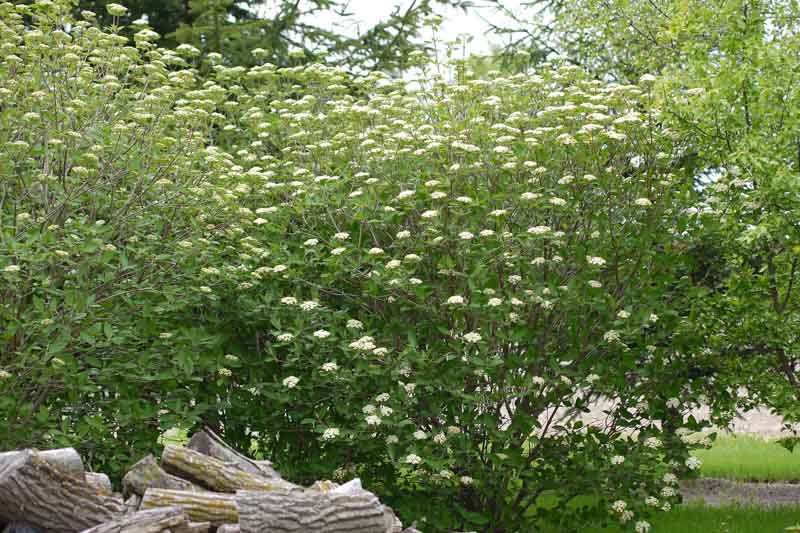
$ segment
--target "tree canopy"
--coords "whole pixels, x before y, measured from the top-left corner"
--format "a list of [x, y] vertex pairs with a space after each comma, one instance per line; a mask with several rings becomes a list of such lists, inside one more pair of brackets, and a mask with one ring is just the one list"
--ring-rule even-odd
[[[212, 52], [221, 54], [225, 64], [248, 66], [263, 62], [284, 66], [323, 61], [331, 65], [340, 65], [349, 69], [399, 71], [409, 66], [412, 52], [425, 49], [425, 44], [417, 37], [422, 25], [434, 15], [436, 6], [455, 6], [466, 10], [470, 5], [469, 0], [416, 0], [408, 2], [387, 3], [387, 17], [370, 27], [353, 29], [355, 13], [349, 10], [347, 0], [247, 0], [235, 2], [231, 0], [135, 0], [126, 4], [130, 12], [121, 22], [126, 23], [145, 17], [152, 29], [161, 35], [160, 45], [173, 47], [179, 44], [190, 44], [205, 53]], [[105, 8], [109, 0], [77, 0], [76, 11], [91, 10], [98, 14], [101, 23], [108, 23], [111, 19]], [[338, 21], [338, 27], [331, 26], [330, 21]], [[254, 55], [253, 50], [263, 51]]]

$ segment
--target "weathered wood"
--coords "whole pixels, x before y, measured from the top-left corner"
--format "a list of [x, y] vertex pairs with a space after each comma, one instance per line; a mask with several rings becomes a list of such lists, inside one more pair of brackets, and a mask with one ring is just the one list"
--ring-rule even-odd
[[323, 492], [328, 492], [337, 488], [341, 486], [337, 483], [333, 482], [329, 480], [317, 480], [305, 490], [311, 490]]
[[123, 478], [122, 482], [123, 486], [123, 492], [126, 496], [132, 494], [144, 495], [145, 491], [149, 488], [160, 488], [176, 490], [199, 490], [190, 481], [174, 476], [168, 473], [160, 467], [155, 459], [152, 455], [148, 455], [133, 465]]
[[218, 528], [217, 527], [216, 533], [240, 533], [240, 528], [239, 524], [224, 524]]
[[113, 521], [95, 527], [81, 533], [158, 533], [162, 532], [183, 533], [209, 533], [212, 525], [208, 522], [191, 522], [183, 510], [176, 507], [162, 507], [135, 512]]
[[159, 533], [163, 530], [169, 528], [175, 531], [188, 525], [188, 518], [182, 509], [175, 507], [163, 507], [156, 509], [151, 509], [132, 513], [92, 528], [82, 533]]
[[87, 483], [95, 488], [96, 492], [103, 495], [110, 496], [113, 494], [113, 490], [111, 482], [108, 476], [102, 473], [86, 472], [84, 475]]
[[133, 494], [124, 502], [125, 506], [125, 513], [130, 514], [135, 512], [139, 510], [141, 502], [142, 497], [137, 494]]
[[288, 490], [296, 487], [281, 479], [272, 479], [242, 471], [215, 458], [187, 448], [167, 445], [162, 455], [161, 466], [168, 472], [197, 483], [208, 489], [220, 492], [232, 493], [244, 489], [268, 491], [283, 489]]
[[238, 514], [235, 502], [235, 495], [209, 492], [202, 492], [182, 491], [166, 489], [148, 489], [141, 502], [140, 509], [147, 509], [172, 506], [182, 508], [191, 521], [202, 522], [209, 522], [213, 526], [238, 522]]
[[236, 505], [238, 510], [241, 533], [284, 533], [293, 532], [311, 533], [335, 531], [339, 533], [385, 533], [392, 527], [387, 522], [383, 507], [376, 496], [361, 488], [360, 481], [356, 479], [336, 489], [326, 492], [313, 490], [304, 492], [290, 491], [259, 492], [246, 490], [236, 492]]
[[383, 509], [386, 527], [386, 533], [402, 533], [403, 527], [402, 523], [391, 508], [387, 506], [383, 506]]
[[32, 525], [50, 532], [77, 532], [114, 519], [121, 515], [124, 509], [123, 505], [112, 497], [99, 494], [81, 477], [74, 477], [42, 458], [39, 453], [28, 450], [16, 455], [6, 455], [0, 463], [0, 518], [9, 521], [25, 521]]
[[212, 527], [210, 522], [188, 522], [186, 526], [181, 529], [178, 533], [208, 533]]
[[1, 533], [43, 533], [41, 529], [35, 527], [25, 522], [20, 522], [12, 522], [5, 526]]
[[266, 474], [274, 475], [276, 477], [282, 477], [274, 468], [274, 463], [268, 460], [253, 460], [253, 463], [259, 468]]
[[191, 449], [212, 457], [246, 472], [263, 477], [280, 479], [281, 476], [271, 466], [270, 461], [255, 461], [241, 454], [229, 446], [225, 441], [209, 428], [204, 428], [203, 430], [193, 435], [187, 444], [187, 448]]
[[[68, 474], [79, 479], [83, 479], [85, 468], [81, 457], [74, 448], [61, 448], [41, 451], [37, 451], [39, 457]], [[26, 452], [36, 450], [20, 450], [0, 453], [0, 464], [3, 464], [14, 459], [15, 457], [19, 457]]]

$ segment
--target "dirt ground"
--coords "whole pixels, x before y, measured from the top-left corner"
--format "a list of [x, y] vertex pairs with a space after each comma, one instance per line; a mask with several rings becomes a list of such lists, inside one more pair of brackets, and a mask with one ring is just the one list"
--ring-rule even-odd
[[[755, 434], [767, 438], [776, 438], [788, 435], [783, 430], [783, 425], [781, 417], [771, 414], [768, 409], [759, 408], [744, 412], [727, 428], [718, 428], [722, 432]], [[603, 411], [611, 406], [608, 401], [599, 401], [591, 408], [589, 413], [581, 417], [585, 423], [600, 425], [604, 424], [606, 417]], [[693, 415], [699, 420], [709, 419], [709, 408], [699, 408], [692, 411]]]
[[800, 501], [800, 484], [778, 483], [761, 483], [739, 482], [720, 479], [701, 478], [681, 482], [680, 491], [685, 503], [701, 502], [705, 505], [715, 507], [723, 505], [739, 505], [765, 507], [778, 506], [797, 506]]
[[[745, 412], [733, 422], [730, 431], [733, 433], [743, 433], [756, 434], [765, 438], [776, 438], [785, 435], [782, 429], [782, 418], [771, 413], [766, 409], [760, 408]], [[701, 409], [696, 411], [696, 416], [708, 417], [708, 413], [707, 409]]]

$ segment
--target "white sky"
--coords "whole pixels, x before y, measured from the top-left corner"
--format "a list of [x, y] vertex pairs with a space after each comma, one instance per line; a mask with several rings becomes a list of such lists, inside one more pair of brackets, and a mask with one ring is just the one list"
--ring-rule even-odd
[[[485, 34], [489, 28], [484, 19], [490, 20], [497, 24], [508, 19], [495, 10], [485, 7], [470, 11], [466, 16], [462, 10], [439, 7], [438, 11], [444, 18], [440, 33], [435, 36], [441, 42], [454, 40], [465, 34], [474, 38], [467, 46], [466, 54], [486, 54], [490, 52], [492, 44], [500, 44], [500, 37]], [[326, 27], [336, 26], [340, 31], [356, 35], [359, 30], [364, 31], [389, 16], [395, 6], [400, 6], [402, 10], [410, 5], [413, 0], [349, 0], [348, 11], [354, 15], [344, 26], [344, 20], [332, 14], [326, 14], [315, 21], [319, 26]], [[519, 5], [525, 0], [505, 0], [504, 5], [515, 10], [518, 15], [526, 11]], [[427, 40], [434, 36], [426, 27], [421, 37]], [[482, 0], [473, 0], [476, 5], [483, 4]]]
[[[437, 38], [442, 41], [454, 40], [463, 35], [469, 35], [474, 38], [469, 45], [468, 53], [483, 54], [490, 52], [491, 44], [500, 42], [497, 36], [485, 35], [489, 27], [483, 19], [491, 20], [496, 23], [504, 18], [494, 10], [486, 8], [471, 11], [466, 14], [459, 9], [439, 7], [439, 13], [445, 18]], [[394, 6], [399, 5], [404, 8], [410, 4], [412, 0], [350, 0], [349, 5], [354, 19], [362, 23], [366, 29], [390, 14]], [[520, 0], [513, 0], [505, 3], [518, 9]], [[427, 29], [423, 37], [429, 39], [432, 35]]]

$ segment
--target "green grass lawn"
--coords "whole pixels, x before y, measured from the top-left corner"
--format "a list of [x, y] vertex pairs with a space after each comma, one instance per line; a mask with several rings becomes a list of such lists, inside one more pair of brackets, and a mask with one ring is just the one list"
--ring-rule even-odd
[[[767, 510], [736, 506], [713, 508], [694, 505], [678, 506], [666, 513], [658, 513], [650, 520], [652, 528], [650, 533], [782, 533], [789, 527], [800, 524], [800, 507], [780, 507]], [[605, 528], [591, 527], [580, 531], [582, 533], [628, 533], [632, 530], [618, 526], [610, 526]], [[536, 533], [557, 533], [546, 529], [539, 529]]]
[[[696, 450], [693, 454], [702, 460], [701, 475], [705, 477], [713, 477], [745, 481], [765, 481], [800, 482], [800, 449], [795, 453], [790, 452], [775, 442], [748, 435], [719, 437], [710, 450]], [[757, 533], [783, 532], [787, 527], [800, 524], [800, 501], [797, 507], [781, 507], [767, 510], [743, 507], [708, 508], [699, 505], [679, 506], [668, 513], [657, 515], [653, 520], [653, 533]]]
[[702, 476], [747, 481], [767, 481], [800, 482], [800, 449], [793, 453], [774, 442], [751, 436], [739, 435], [718, 438], [713, 447], [707, 450], [698, 450], [693, 453], [703, 462], [700, 472]]
[[[676, 507], [670, 512], [657, 515], [653, 518], [651, 533], [775, 533], [784, 532], [785, 528], [800, 523], [800, 508], [778, 508], [767, 510], [736, 507], [710, 508], [692, 505], [684, 507]], [[619, 529], [608, 529], [604, 530], [590, 530], [586, 533], [616, 533], [623, 530]]]

